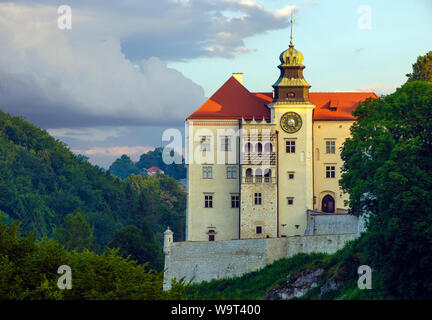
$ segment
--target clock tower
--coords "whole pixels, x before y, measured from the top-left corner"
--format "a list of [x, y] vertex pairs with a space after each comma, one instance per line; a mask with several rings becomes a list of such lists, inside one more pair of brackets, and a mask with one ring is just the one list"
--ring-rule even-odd
[[271, 121], [276, 126], [278, 151], [277, 158], [278, 193], [277, 197], [278, 201], [278, 237], [304, 235], [307, 224], [307, 209], [313, 209], [313, 112], [315, 105], [309, 101], [309, 90], [310, 86], [303, 77], [303, 71], [305, 67], [302, 63], [304, 59], [302, 53], [294, 48], [292, 37], [292, 18], [291, 20], [291, 41], [288, 49], [281, 53], [280, 58], [281, 63], [278, 67], [280, 71], [280, 76], [273, 86], [273, 100], [268, 106], [271, 112]]

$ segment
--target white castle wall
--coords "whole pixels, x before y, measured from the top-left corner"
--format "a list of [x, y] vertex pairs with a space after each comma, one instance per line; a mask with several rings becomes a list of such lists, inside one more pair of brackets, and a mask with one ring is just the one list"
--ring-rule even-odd
[[207, 241], [197, 242], [187, 241], [189, 242], [166, 243], [169, 247], [165, 255], [164, 289], [169, 289], [172, 279], [179, 279], [184, 277], [186, 281], [198, 282], [239, 276], [245, 273], [258, 270], [278, 259], [289, 257], [301, 252], [308, 253], [316, 252], [333, 253], [342, 248], [346, 242], [355, 239], [357, 235], [357, 229], [355, 233], [324, 235], [314, 235], [297, 237], [219, 241], [211, 242]]
[[330, 234], [353, 233], [357, 233], [359, 226], [359, 219], [355, 216], [348, 214], [331, 214], [319, 212], [308, 210], [307, 215], [308, 220], [305, 235], [317, 235]]

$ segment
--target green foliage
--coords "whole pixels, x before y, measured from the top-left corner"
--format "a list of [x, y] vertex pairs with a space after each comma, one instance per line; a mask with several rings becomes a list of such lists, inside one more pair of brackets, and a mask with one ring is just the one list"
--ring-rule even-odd
[[163, 160], [163, 152], [164, 148], [158, 146], [154, 151], [150, 151], [145, 154], [141, 155], [140, 160], [136, 164], [137, 168], [141, 169], [148, 168], [155, 166], [161, 169], [168, 175], [173, 178], [177, 180], [186, 178], [186, 169], [184, 159], [181, 155], [175, 154], [172, 149], [169, 156], [178, 158], [182, 160], [182, 164], [170, 163], [172, 164], [166, 164]]
[[65, 221], [65, 228], [60, 228], [55, 230], [56, 235], [61, 244], [65, 246], [66, 249], [71, 250], [77, 249], [77, 250], [81, 251], [85, 248], [89, 248], [89, 249], [93, 247], [93, 237], [90, 226], [86, 220], [84, 216], [78, 208], [74, 214], [70, 214], [66, 216]]
[[[86, 247], [102, 249], [112, 240], [115, 233], [125, 226], [132, 225], [139, 227], [146, 221], [150, 227], [150, 232], [156, 233], [155, 240], [159, 247], [162, 243], [162, 233], [169, 224], [177, 233], [175, 239], [184, 240], [184, 229], [186, 194], [175, 180], [162, 175], [148, 178], [141, 189], [132, 183], [132, 179], [124, 181], [101, 169], [90, 164], [85, 157], [74, 155], [65, 144], [51, 137], [47, 132], [36, 127], [18, 117], [11, 116], [0, 111], [0, 216], [9, 224], [13, 221], [20, 221], [23, 233], [33, 232], [36, 240], [44, 237], [55, 238], [56, 234], [66, 247], [82, 249]], [[80, 243], [76, 243], [75, 234], [83, 233], [87, 235], [80, 238]], [[79, 209], [83, 217], [71, 217]], [[153, 265], [160, 265], [160, 261], [146, 261]], [[93, 237], [94, 247], [89, 238], [89, 229]]]
[[130, 191], [130, 197], [133, 199], [132, 203], [138, 203], [139, 211], [145, 219], [148, 224], [156, 234], [158, 243], [162, 243], [163, 237], [163, 233], [168, 225], [173, 230], [176, 241], [184, 241], [185, 237], [185, 222], [186, 200], [186, 193], [180, 185], [172, 178], [166, 175], [156, 175], [149, 177], [144, 177], [140, 175], [131, 175], [125, 181]]
[[[117, 250], [111, 249], [102, 254], [97, 254], [86, 249], [81, 252], [75, 250], [69, 251], [59, 246], [57, 242], [44, 239], [38, 243], [32, 235], [24, 237], [19, 236], [19, 228], [17, 224], [8, 226], [0, 221], [0, 299], [20, 300], [47, 299], [112, 299], [116, 300], [135, 299], [182, 299], [187, 289], [183, 282], [176, 282], [170, 291], [162, 291], [163, 273], [150, 270], [144, 265], [139, 265], [134, 261], [130, 261], [119, 256]], [[57, 286], [59, 275], [56, 270], [62, 265], [69, 265], [72, 270], [72, 290], [60, 290]]]
[[412, 66], [413, 70], [411, 74], [407, 74], [408, 80], [406, 81], [423, 81], [432, 82], [432, 51], [430, 51], [426, 54], [418, 57], [416, 63], [415, 62]]
[[430, 250], [432, 241], [432, 84], [425, 82], [415, 81], [407, 83], [392, 94], [381, 99], [370, 100], [360, 105], [354, 113], [358, 118], [351, 130], [352, 137], [346, 140], [342, 153], [342, 158], [345, 162], [341, 183], [344, 190], [350, 194], [350, 209], [352, 213], [358, 215], [366, 213], [370, 214], [369, 232], [364, 237], [362, 250], [365, 257], [365, 262], [375, 270], [386, 291], [397, 298], [432, 298], [432, 254]]
[[107, 245], [112, 248], [119, 248], [119, 254], [125, 258], [130, 257], [131, 260], [136, 260], [138, 263], [143, 264], [149, 262], [149, 267], [155, 270], [162, 271], [164, 263], [163, 259], [162, 246], [156, 242], [153, 236], [153, 233], [148, 226], [146, 222], [144, 222], [142, 228], [140, 229], [135, 226], [127, 226], [116, 232], [112, 241]]
[[[76, 156], [67, 148], [65, 144], [52, 138], [48, 133], [32, 125], [18, 117], [13, 117], [0, 111], [0, 210], [8, 214], [9, 218], [20, 221], [24, 232], [34, 231], [36, 237], [48, 236], [53, 237], [55, 228], [64, 224], [65, 217], [79, 208], [84, 212], [93, 230], [96, 242], [102, 246], [112, 237], [114, 230], [132, 222], [129, 211], [124, 210], [128, 202], [125, 195], [125, 186], [121, 183], [116, 183], [114, 178], [109, 174], [104, 173], [100, 168], [93, 166], [80, 156]], [[95, 216], [101, 217], [95, 220]]]
[[109, 169], [110, 172], [116, 176], [120, 177], [122, 179], [126, 179], [129, 175], [134, 174], [138, 174], [139, 170], [135, 165], [131, 159], [126, 155], [122, 155], [121, 158], [115, 160], [111, 165]]

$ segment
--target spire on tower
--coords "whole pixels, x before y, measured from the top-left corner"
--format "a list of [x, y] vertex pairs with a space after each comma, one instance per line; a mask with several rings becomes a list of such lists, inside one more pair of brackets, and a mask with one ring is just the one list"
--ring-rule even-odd
[[293, 42], [293, 11], [292, 9], [291, 16], [291, 21], [290, 19], [291, 29], [290, 43], [290, 47], [294, 47]]

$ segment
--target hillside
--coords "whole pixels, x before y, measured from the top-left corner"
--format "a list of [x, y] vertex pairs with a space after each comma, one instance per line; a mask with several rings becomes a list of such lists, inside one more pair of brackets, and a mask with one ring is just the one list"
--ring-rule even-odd
[[185, 161], [183, 157], [177, 154], [177, 157], [182, 159], [182, 163], [178, 164], [174, 163], [170, 164], [166, 164], [163, 160], [163, 147], [159, 147], [154, 150], [141, 155], [139, 161], [133, 162], [127, 155], [123, 155], [112, 163], [109, 169], [111, 173], [124, 180], [132, 174], [140, 174], [146, 176], [147, 174], [147, 168], [156, 167], [164, 171], [165, 174], [177, 180], [186, 179], [186, 172]]
[[116, 232], [125, 226], [132, 225], [141, 228], [145, 221], [149, 226], [148, 232], [156, 233], [148, 236], [157, 238], [157, 251], [161, 246], [161, 233], [169, 224], [180, 237], [184, 228], [185, 194], [177, 183], [169, 177], [161, 177], [143, 178], [139, 188], [129, 180], [123, 181], [112, 175], [109, 171], [105, 172], [99, 167], [91, 165], [84, 157], [75, 155], [69, 150], [65, 144], [53, 138], [46, 132], [29, 123], [21, 118], [12, 116], [0, 111], [0, 214], [5, 222], [20, 221], [22, 230], [26, 233], [33, 231], [37, 238], [43, 237], [56, 238], [56, 231], [64, 227], [66, 217], [81, 211], [86, 220], [80, 222], [84, 227], [87, 220], [90, 226], [96, 250], [103, 250], [106, 245], [111, 242]]

